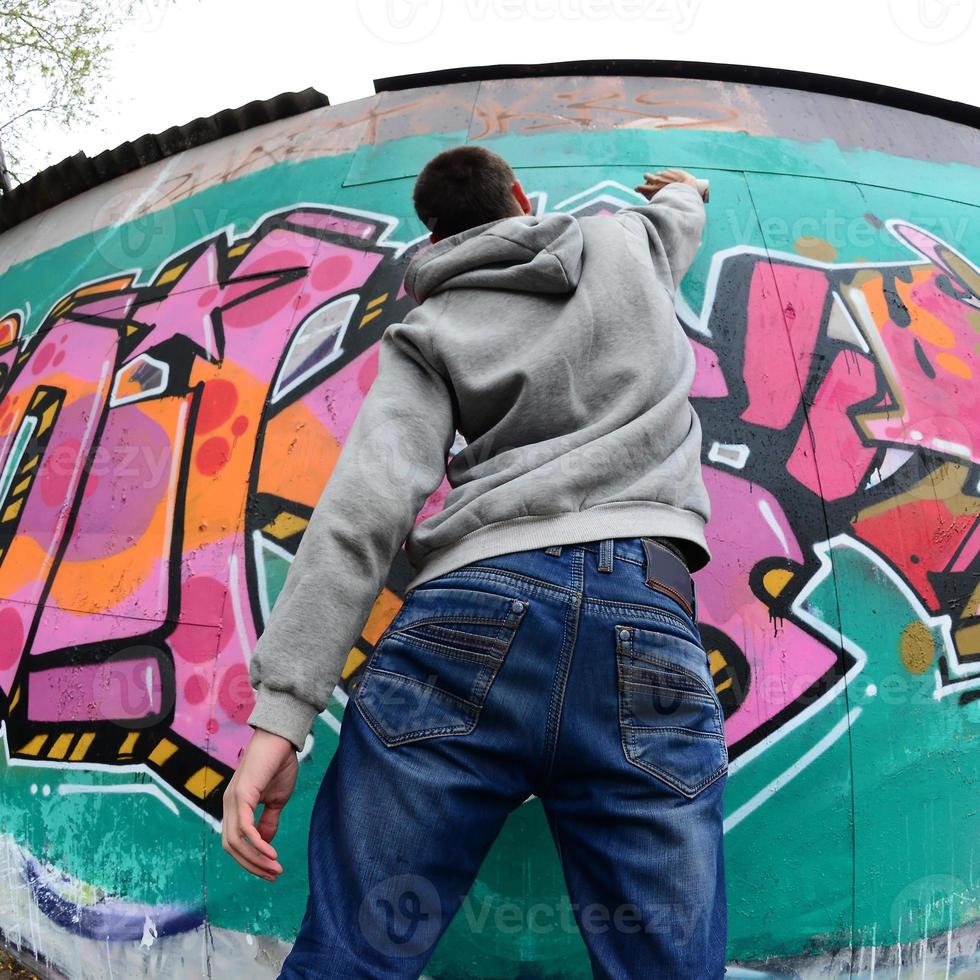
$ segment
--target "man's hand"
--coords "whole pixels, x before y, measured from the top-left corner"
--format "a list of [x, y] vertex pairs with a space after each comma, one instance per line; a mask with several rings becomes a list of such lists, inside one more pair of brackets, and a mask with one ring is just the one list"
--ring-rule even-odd
[[672, 168], [654, 173], [644, 173], [645, 183], [635, 187], [635, 190], [650, 199], [660, 190], [669, 183], [678, 182], [687, 183], [694, 187], [703, 197], [705, 196], [701, 184], [693, 174], [678, 168]]
[[[245, 870], [273, 882], [283, 870], [277, 859], [276, 851], [269, 843], [277, 831], [280, 815], [294, 788], [298, 769], [295, 747], [289, 740], [261, 729], [255, 729], [240, 763], [223, 796], [222, 846]], [[254, 822], [255, 812], [260, 802], [265, 804], [257, 826]]]

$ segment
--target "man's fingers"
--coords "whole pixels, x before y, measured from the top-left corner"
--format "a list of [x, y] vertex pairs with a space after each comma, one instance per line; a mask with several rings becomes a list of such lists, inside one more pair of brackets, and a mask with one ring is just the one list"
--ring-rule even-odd
[[254, 858], [256, 852], [250, 847], [246, 850], [238, 820], [238, 809], [229, 803], [224, 808], [222, 839], [222, 847], [228, 853], [244, 868], [250, 872], [268, 880], [275, 880], [271, 871], [260, 867]]
[[274, 881], [281, 870], [267, 867], [255, 860], [258, 856], [254, 849], [244, 841], [243, 837], [236, 842], [228, 841], [224, 849], [244, 868], [251, 873], [270, 881]]
[[282, 867], [276, 859], [276, 850], [260, 837], [253, 823], [253, 808], [235, 792], [226, 797], [222, 825], [222, 846], [244, 869], [257, 876], [273, 882], [282, 871]]
[[249, 842], [246, 831], [241, 830], [223, 838], [223, 848], [240, 864], [247, 870], [260, 876], [267, 877], [273, 877], [282, 872], [282, 867], [278, 862], [263, 855]]
[[277, 831], [282, 810], [281, 806], [267, 804], [263, 807], [263, 811], [256, 826], [258, 833], [263, 840], [267, 842], [271, 841]]
[[254, 812], [251, 806], [244, 800], [239, 800], [237, 807], [238, 816], [240, 827], [240, 833], [255, 849], [258, 853], [255, 857], [271, 869], [282, 870], [276, 859], [277, 853], [274, 847], [262, 838], [254, 824]]

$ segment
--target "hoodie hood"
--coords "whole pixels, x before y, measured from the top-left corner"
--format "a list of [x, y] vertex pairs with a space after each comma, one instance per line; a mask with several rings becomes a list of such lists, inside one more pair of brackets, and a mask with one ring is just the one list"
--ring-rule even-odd
[[549, 212], [539, 216], [526, 214], [499, 219], [467, 230], [442, 240], [418, 253], [409, 263], [405, 277], [405, 290], [418, 304], [434, 293], [455, 288], [484, 288], [558, 294], [574, 292], [581, 274], [583, 247], [582, 233], [577, 220], [571, 214]]

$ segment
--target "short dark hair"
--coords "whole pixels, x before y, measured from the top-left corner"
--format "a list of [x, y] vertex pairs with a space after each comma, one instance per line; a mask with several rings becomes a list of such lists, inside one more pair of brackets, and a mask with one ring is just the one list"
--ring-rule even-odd
[[417, 177], [413, 192], [413, 202], [417, 215], [430, 231], [444, 238], [488, 222], [516, 214], [516, 203], [512, 189], [516, 176], [507, 162], [499, 155], [481, 146], [468, 144], [444, 150], [428, 162]]

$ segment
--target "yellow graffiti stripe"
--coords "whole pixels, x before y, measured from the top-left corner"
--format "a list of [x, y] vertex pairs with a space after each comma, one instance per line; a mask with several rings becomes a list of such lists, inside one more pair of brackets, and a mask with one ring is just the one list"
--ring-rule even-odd
[[359, 327], [360, 328], [367, 324], [371, 320], [383, 312], [380, 308], [365, 315], [361, 320]]
[[119, 755], [131, 755], [140, 734], [139, 732], [129, 732], [123, 742], [120, 746], [117, 753]]
[[389, 294], [387, 292], [369, 301], [366, 305], [369, 310], [376, 306], [384, 302], [388, 298]]
[[80, 761], [84, 758], [91, 744], [95, 738], [95, 732], [85, 732], [79, 738], [78, 742], [70, 755], [70, 761]]
[[709, 652], [709, 667], [712, 675], [717, 674], [727, 666], [727, 662], [721, 652], [716, 648], [712, 648]]
[[357, 647], [353, 647], [350, 651], [344, 667], [342, 671], [342, 676], [345, 680], [353, 674], [367, 659], [366, 655]]
[[39, 421], [38, 427], [35, 436], [41, 434], [49, 428], [53, 423], [58, 411], [59, 406], [57, 402], [50, 405], [44, 412]]
[[151, 752], [148, 757], [150, 761], [159, 766], [163, 765], [177, 750], [177, 745], [165, 737], [161, 739]]
[[41, 734], [36, 736], [32, 739], [19, 750], [19, 754], [33, 755], [37, 755], [47, 739], [47, 735]]
[[179, 278], [188, 267], [188, 263], [185, 262], [172, 267], [166, 270], [159, 276], [154, 285], [161, 285], [170, 283]]
[[[29, 460], [18, 464], [11, 478], [11, 487], [4, 501], [4, 509], [0, 517], [0, 524], [12, 522], [18, 518], [29, 493], [33, 480], [36, 475], [36, 467], [41, 454], [37, 453]], [[32, 438], [36, 441], [38, 437], [50, 434], [61, 407], [61, 401], [51, 388], [42, 386], [35, 391], [24, 420], [37, 420]]]
[[202, 766], [183, 784], [187, 790], [201, 800], [211, 793], [224, 781], [225, 777], [208, 766]]
[[287, 512], [282, 512], [271, 522], [262, 529], [263, 533], [281, 540], [285, 539], [304, 530], [308, 524], [308, 520]]
[[74, 294], [75, 297], [79, 297], [95, 295], [123, 290], [131, 285], [133, 281], [133, 276], [119, 278], [90, 286], [77, 290]]
[[57, 759], [64, 759], [69, 747], [75, 736], [74, 733], [62, 733], [55, 741], [49, 749], [47, 753], [48, 758]]

